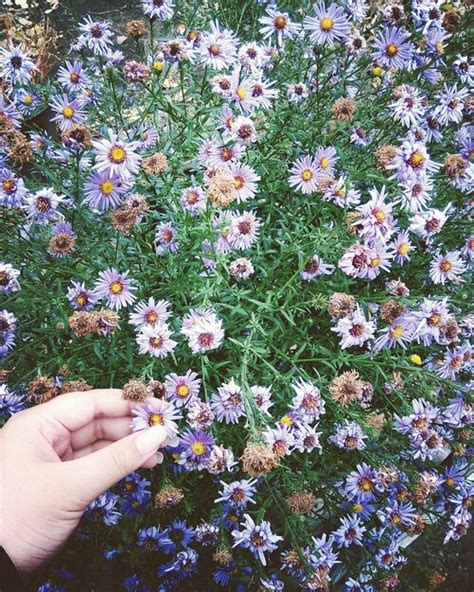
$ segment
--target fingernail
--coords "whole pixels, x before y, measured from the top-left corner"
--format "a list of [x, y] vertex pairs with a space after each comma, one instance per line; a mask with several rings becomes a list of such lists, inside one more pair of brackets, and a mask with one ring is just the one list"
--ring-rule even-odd
[[157, 455], [157, 463], [160, 464], [162, 463], [164, 459], [164, 455], [160, 452], [158, 452]]
[[179, 437], [177, 436], [175, 436], [169, 440], [168, 445], [172, 447], [174, 447], [178, 446], [179, 442]]
[[166, 432], [162, 426], [154, 426], [139, 433], [135, 440], [136, 447], [139, 453], [144, 456], [148, 456], [157, 450], [166, 437]]

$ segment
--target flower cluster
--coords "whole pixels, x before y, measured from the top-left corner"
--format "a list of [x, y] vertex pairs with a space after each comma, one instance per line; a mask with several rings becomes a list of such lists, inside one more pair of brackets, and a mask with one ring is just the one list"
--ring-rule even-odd
[[[371, 4], [362, 0], [265, 2], [252, 0], [206, 3], [164, 0], [136, 0], [143, 17], [125, 23], [125, 36], [110, 22], [88, 16], [82, 19], [64, 62], [46, 80], [38, 55], [14, 39], [0, 45], [0, 204], [2, 223], [0, 274], [0, 416], [3, 421], [29, 405], [39, 405], [65, 392], [115, 386], [132, 405], [131, 432], [162, 425], [168, 436], [155, 470], [135, 472], [91, 503], [77, 532], [45, 576], [39, 592], [102, 588], [132, 592], [214, 590], [388, 591], [413, 589], [407, 569], [411, 559], [410, 541], [435, 521], [448, 542], [459, 539], [470, 527], [472, 495], [472, 312], [468, 306], [474, 242], [469, 220], [474, 182], [472, 123], [474, 68], [467, 54], [467, 3], [420, 0]], [[95, 557], [88, 571], [83, 570], [83, 557]], [[49, 118], [49, 134], [36, 124]], [[415, 589], [432, 589], [426, 581]]]

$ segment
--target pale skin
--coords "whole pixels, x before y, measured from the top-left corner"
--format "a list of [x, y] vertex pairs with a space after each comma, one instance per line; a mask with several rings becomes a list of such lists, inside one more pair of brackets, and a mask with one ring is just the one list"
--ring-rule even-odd
[[73, 532], [86, 508], [95, 498], [121, 479], [140, 467], [151, 468], [163, 459], [158, 449], [168, 443], [167, 435], [161, 425], [130, 435], [131, 403], [122, 399], [122, 393], [118, 388], [65, 394], [45, 403], [20, 412], [11, 417], [0, 431], [0, 543], [20, 572], [28, 573], [40, 566], [56, 553]]

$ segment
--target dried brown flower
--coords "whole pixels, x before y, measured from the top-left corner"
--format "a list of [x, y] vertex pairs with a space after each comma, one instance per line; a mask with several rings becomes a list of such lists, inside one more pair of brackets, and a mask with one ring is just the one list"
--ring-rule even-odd
[[448, 154], [445, 160], [444, 167], [446, 175], [451, 179], [456, 179], [466, 172], [466, 170], [469, 165], [469, 162], [459, 154]]
[[343, 318], [355, 310], [356, 305], [355, 300], [352, 296], [344, 293], [340, 293], [336, 292], [330, 298], [328, 302], [328, 311], [331, 317], [338, 318]]
[[252, 477], [259, 477], [267, 474], [272, 470], [277, 467], [279, 463], [279, 459], [269, 446], [264, 444], [247, 444], [247, 445], [240, 458], [244, 471]]
[[74, 333], [78, 336], [83, 336], [97, 332], [97, 321], [94, 314], [86, 311], [75, 311], [69, 318], [68, 322], [70, 327]]
[[148, 383], [147, 388], [147, 392], [149, 397], [154, 397], [160, 399], [165, 399], [167, 393], [165, 384], [159, 381], [153, 380]]
[[168, 486], [161, 489], [156, 495], [154, 499], [156, 507], [162, 509], [167, 508], [171, 508], [177, 506], [181, 502], [184, 497], [184, 494], [182, 490], [173, 486]]
[[85, 392], [91, 390], [92, 388], [86, 381], [82, 379], [72, 380], [64, 382], [60, 390], [60, 394], [64, 394], [72, 392]]
[[362, 399], [363, 393], [363, 389], [364, 385], [363, 381], [359, 379], [359, 374], [355, 371], [348, 371], [343, 373], [332, 381], [329, 387], [329, 391], [334, 399], [344, 406], [348, 405], [354, 401]]
[[158, 152], [154, 154], [143, 159], [142, 164], [142, 168], [145, 173], [153, 175], [158, 175], [164, 172], [168, 167], [168, 162], [166, 156], [162, 152]]
[[378, 169], [384, 170], [388, 170], [389, 166], [392, 162], [397, 153], [397, 148], [392, 145], [386, 145], [379, 148], [376, 152], [376, 165]]
[[215, 564], [222, 565], [226, 565], [230, 564], [233, 560], [233, 556], [230, 548], [224, 548], [217, 549], [213, 556], [213, 560]]
[[118, 322], [119, 318], [118, 314], [114, 311], [109, 309], [103, 309], [93, 314], [97, 324], [97, 332], [105, 336], [112, 332], [116, 326]]
[[234, 177], [228, 172], [221, 169], [218, 169], [210, 179], [207, 191], [207, 195], [210, 201], [215, 205], [226, 206], [233, 202], [237, 198], [237, 194]]
[[450, 33], [454, 32], [458, 26], [461, 20], [461, 16], [453, 10], [449, 10], [449, 11], [445, 13], [444, 18], [442, 24], [446, 31]]
[[129, 232], [132, 227], [137, 223], [137, 216], [136, 212], [131, 209], [124, 204], [121, 204], [121, 206], [112, 212], [111, 215], [112, 226], [119, 232], [125, 233]]
[[394, 300], [390, 300], [381, 305], [380, 311], [380, 316], [383, 321], [391, 322], [406, 312], [406, 306], [403, 305]]
[[28, 140], [26, 136], [20, 132], [14, 132], [13, 136], [10, 143], [9, 157], [17, 164], [22, 165], [27, 163], [31, 161], [33, 157], [33, 150], [31, 144]]
[[322, 193], [323, 193], [331, 189], [336, 185], [336, 181], [333, 177], [329, 176], [325, 176], [318, 180], [318, 191]]
[[338, 98], [334, 103], [330, 111], [339, 122], [346, 122], [351, 121], [355, 113], [356, 109], [356, 103], [353, 99], [349, 98]]
[[311, 514], [315, 506], [316, 499], [313, 493], [308, 491], [299, 491], [292, 494], [287, 500], [288, 505], [291, 511], [295, 513], [306, 515]]
[[378, 431], [380, 431], [383, 429], [385, 420], [385, 415], [382, 413], [379, 414], [373, 413], [367, 416], [367, 424]]
[[457, 322], [454, 317], [449, 317], [446, 321], [446, 323], [440, 326], [440, 331], [445, 339], [451, 343], [457, 341], [459, 331], [459, 327]]
[[147, 28], [146, 23], [142, 20], [131, 20], [126, 23], [125, 30], [127, 35], [137, 39], [143, 37], [147, 32]]
[[361, 226], [354, 223], [358, 220], [362, 218], [362, 214], [360, 212], [356, 212], [352, 211], [353, 212], [348, 212], [346, 216], [347, 232], [349, 236], [354, 236], [358, 234], [361, 228]]
[[39, 374], [28, 384], [28, 398], [38, 404], [49, 401], [58, 394], [58, 388], [55, 384], [53, 379]]
[[424, 530], [426, 526], [426, 522], [424, 518], [420, 515], [418, 515], [414, 517], [414, 522], [410, 525], [405, 528], [406, 532], [411, 535], [416, 535], [421, 534]]
[[76, 247], [76, 237], [71, 235], [67, 232], [61, 232], [53, 236], [50, 240], [49, 247], [49, 251], [51, 255], [60, 256], [64, 256], [69, 255], [75, 251]]
[[173, 39], [163, 44], [162, 49], [163, 54], [166, 59], [173, 61], [182, 61], [188, 58], [187, 48], [183, 41], [179, 39]]
[[446, 579], [446, 575], [441, 573], [437, 571], [434, 571], [429, 580], [428, 585], [428, 590], [429, 592], [433, 592], [439, 588], [445, 581]]
[[148, 204], [144, 196], [137, 193], [134, 193], [128, 197], [125, 201], [123, 205], [136, 214], [137, 216], [145, 212], [148, 208]]
[[79, 124], [74, 124], [69, 130], [65, 131], [62, 135], [62, 140], [65, 145], [69, 147], [78, 148], [84, 150], [91, 147], [91, 135], [89, 130], [86, 126]]
[[135, 402], [144, 402], [148, 398], [148, 394], [146, 385], [142, 382], [138, 380], [132, 380], [124, 385], [122, 395], [123, 399]]

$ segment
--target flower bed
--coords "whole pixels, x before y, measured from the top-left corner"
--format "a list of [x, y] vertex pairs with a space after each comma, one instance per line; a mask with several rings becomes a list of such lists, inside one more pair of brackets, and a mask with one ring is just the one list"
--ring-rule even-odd
[[[286, 2], [286, 11], [262, 2], [219, 2], [216, 9], [165, 0], [143, 0], [144, 19], [126, 23], [127, 43], [118, 46], [111, 24], [88, 17], [80, 21], [78, 36], [54, 77], [43, 78], [29, 49], [10, 41], [0, 52], [0, 71], [5, 91], [0, 103], [0, 199], [4, 247], [0, 269], [0, 351], [5, 361], [0, 390], [0, 414], [5, 418], [31, 404], [41, 404], [66, 392], [98, 387], [123, 387], [123, 397], [136, 402], [133, 431], [161, 423], [172, 440], [158, 469], [133, 474], [91, 504], [78, 531], [41, 580], [40, 590], [239, 590], [410, 590], [405, 541], [436, 519], [445, 524], [446, 542], [464, 535], [470, 523], [469, 439], [473, 413], [469, 399], [472, 319], [466, 282], [474, 248], [468, 217], [473, 183], [470, 86], [474, 71], [467, 58], [464, 6], [414, 2], [410, 11], [394, 3], [375, 10], [359, 2], [324, 3]], [[47, 107], [57, 130], [53, 137], [33, 127], [35, 115]]]

